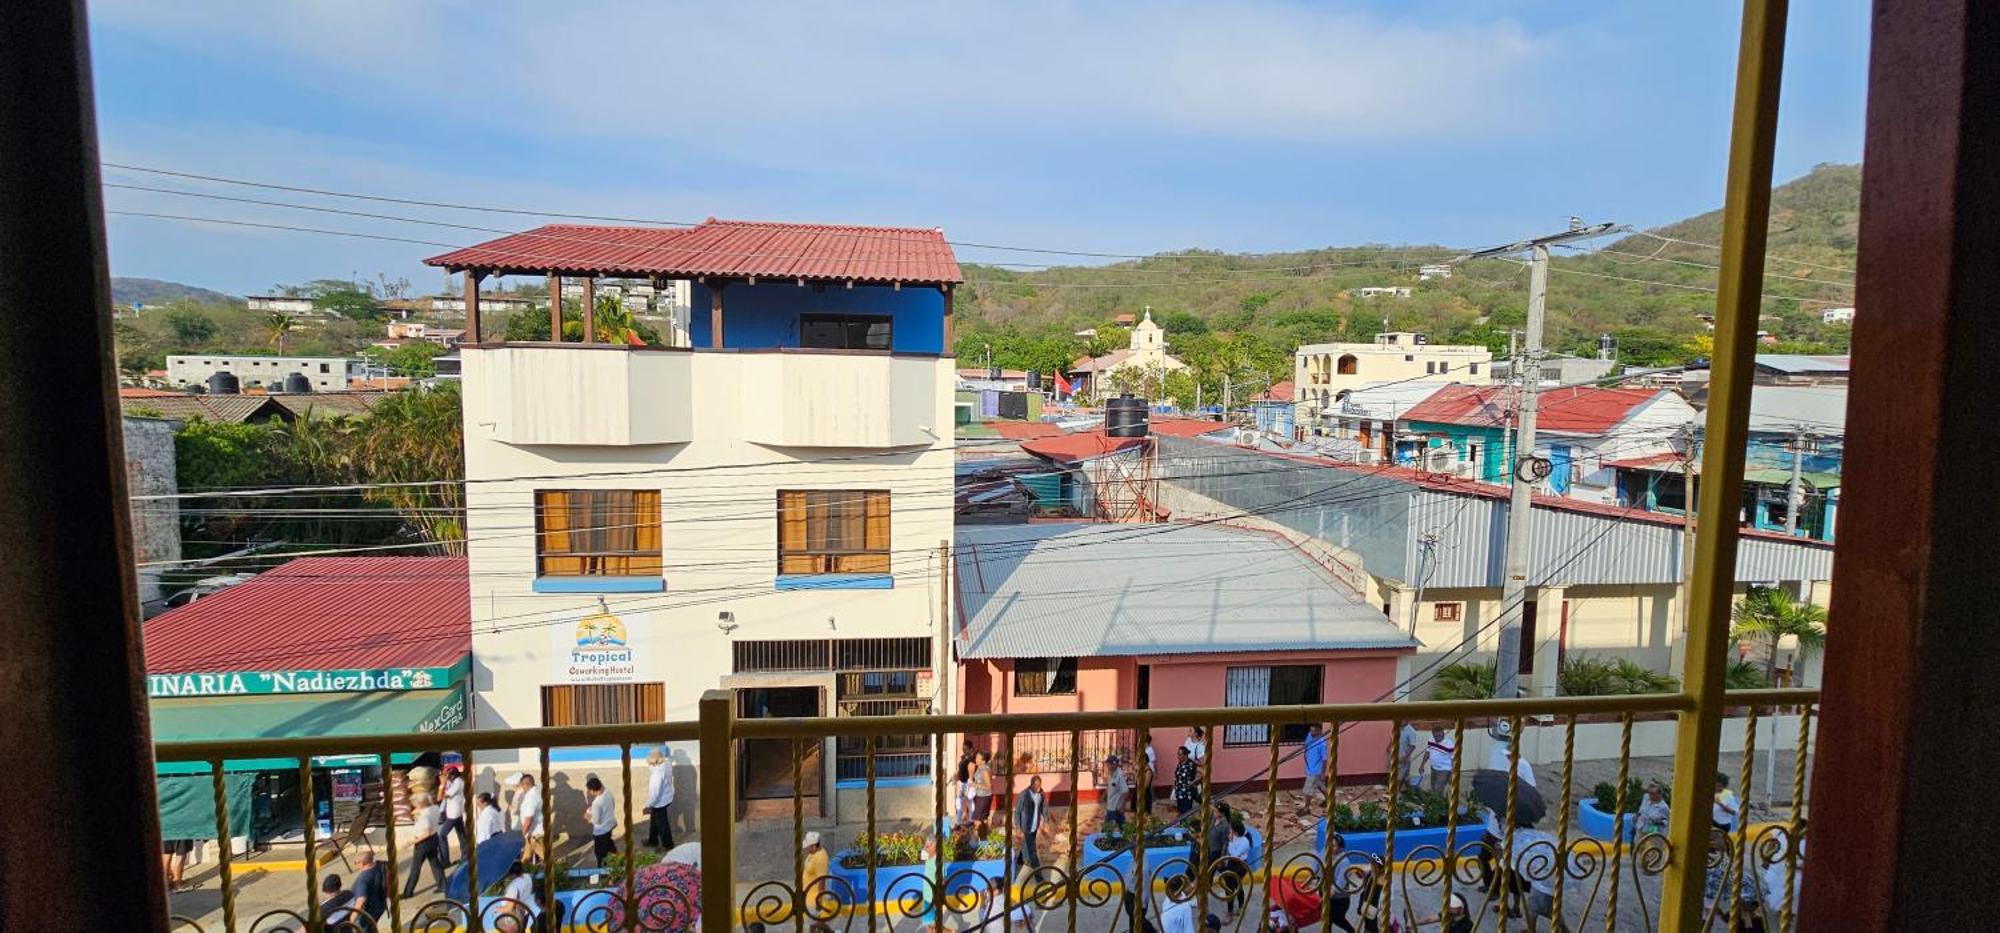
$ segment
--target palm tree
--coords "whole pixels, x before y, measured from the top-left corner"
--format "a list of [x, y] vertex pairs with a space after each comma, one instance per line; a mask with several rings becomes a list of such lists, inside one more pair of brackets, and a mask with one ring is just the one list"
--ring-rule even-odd
[[1468, 700], [1491, 699], [1496, 689], [1496, 668], [1494, 663], [1459, 662], [1438, 669], [1433, 695], [1436, 700]]
[[1741, 602], [1732, 608], [1732, 637], [1742, 640], [1758, 640], [1766, 646], [1765, 671], [1767, 681], [1775, 682], [1775, 668], [1778, 649], [1782, 640], [1788, 637], [1795, 639], [1800, 662], [1824, 649], [1827, 611], [1819, 606], [1797, 601], [1785, 590], [1778, 588], [1752, 587]]
[[283, 355], [283, 344], [285, 335], [293, 328], [295, 322], [293, 318], [283, 312], [273, 312], [265, 318], [265, 325], [270, 335], [269, 343], [275, 346], [279, 355]]

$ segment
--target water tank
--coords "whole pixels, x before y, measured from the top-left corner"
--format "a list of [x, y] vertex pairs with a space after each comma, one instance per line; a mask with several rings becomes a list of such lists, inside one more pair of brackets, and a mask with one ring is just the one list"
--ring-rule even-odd
[[1042, 380], [1041, 373], [1037, 370], [1028, 370], [1026, 374], [1026, 388], [1032, 391], [1039, 391], [1042, 387]]
[[207, 390], [209, 394], [218, 395], [232, 395], [240, 393], [240, 382], [237, 376], [225, 370], [213, 372], [207, 380]]
[[1111, 437], [1143, 437], [1149, 434], [1149, 409], [1147, 400], [1134, 397], [1128, 392], [1106, 402], [1106, 434]]
[[309, 394], [314, 390], [311, 380], [303, 373], [295, 371], [285, 376], [283, 383], [283, 391], [288, 394]]
[[1613, 360], [1615, 353], [1615, 340], [1613, 335], [1607, 333], [1600, 336], [1599, 343], [1599, 352], [1598, 359], [1603, 360]]

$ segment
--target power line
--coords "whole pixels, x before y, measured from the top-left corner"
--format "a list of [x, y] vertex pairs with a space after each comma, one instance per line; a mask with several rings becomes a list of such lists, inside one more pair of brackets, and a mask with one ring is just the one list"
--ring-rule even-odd
[[[1647, 262], [1658, 262], [1719, 271], [1720, 266], [1712, 264], [1661, 256], [1657, 251], [1650, 255], [1626, 252], [1606, 247], [1597, 248], [1565, 246], [1563, 248], [1581, 252], [1587, 255], [1607, 254], [1637, 257], [1637, 262], [1630, 264], [1635, 265]], [[1853, 283], [1807, 277], [1767, 271], [1761, 274], [1767, 277], [1819, 284], [1850, 289], [1855, 288]]]
[[[1645, 285], [1711, 293], [1717, 292], [1716, 287], [1666, 282], [1578, 270], [1560, 266], [1551, 266], [1551, 271], [1563, 274], [1583, 276]], [[1824, 299], [1769, 294], [1765, 293], [1758, 297], [1769, 300], [1837, 305], [1841, 302]]]
[[[1766, 255], [1767, 263], [1773, 261], [1818, 268], [1850, 275], [1855, 274], [1855, 270], [1839, 266], [1813, 262], [1799, 259]], [[1653, 232], [1643, 231], [1633, 231], [1638, 235], [1648, 237], [1666, 243], [1675, 243], [1721, 251], [1722, 246], [1667, 236]]]

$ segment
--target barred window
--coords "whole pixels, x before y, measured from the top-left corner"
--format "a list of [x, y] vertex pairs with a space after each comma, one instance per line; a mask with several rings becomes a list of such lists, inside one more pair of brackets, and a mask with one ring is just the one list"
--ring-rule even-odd
[[659, 491], [639, 490], [547, 490], [535, 492], [537, 555], [537, 573], [541, 576], [658, 576], [663, 572]]
[[885, 490], [782, 490], [778, 492], [778, 549], [780, 575], [840, 574], [849, 573], [887, 574], [890, 570], [890, 493]]
[[1014, 693], [1018, 696], [1072, 695], [1076, 693], [1077, 663], [1076, 658], [1024, 658], [1016, 660], [1014, 670]]
[[[1229, 707], [1253, 707], [1316, 704], [1321, 702], [1324, 667], [1316, 665], [1266, 667], [1231, 667], [1226, 670], [1225, 705]], [[1225, 729], [1224, 746], [1261, 745], [1269, 741], [1268, 727], [1263, 725], [1232, 725]], [[1303, 742], [1310, 728], [1306, 724], [1289, 724], [1280, 727], [1280, 744], [1296, 744]]]

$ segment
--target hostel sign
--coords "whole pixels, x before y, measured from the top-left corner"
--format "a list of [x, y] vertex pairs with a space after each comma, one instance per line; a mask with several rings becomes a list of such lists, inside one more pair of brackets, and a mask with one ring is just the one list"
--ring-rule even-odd
[[573, 632], [558, 627], [560, 676], [568, 683], [609, 683], [630, 682], [636, 679], [636, 654], [629, 641], [627, 629], [620, 618], [607, 612], [598, 612], [579, 621]]
[[214, 672], [197, 672], [147, 675], [149, 697], [197, 697], [251, 695], [274, 695], [337, 692], [405, 691], [443, 688], [457, 681], [465, 671], [465, 662], [450, 667]]

